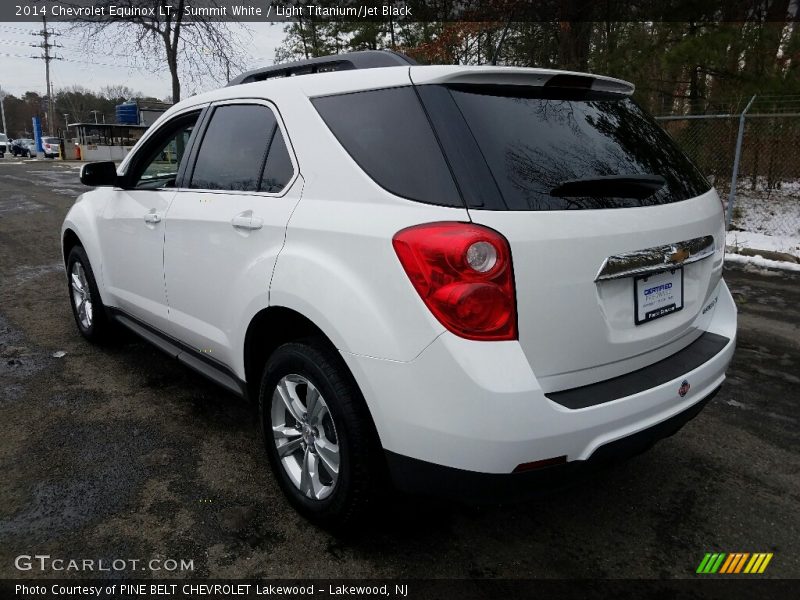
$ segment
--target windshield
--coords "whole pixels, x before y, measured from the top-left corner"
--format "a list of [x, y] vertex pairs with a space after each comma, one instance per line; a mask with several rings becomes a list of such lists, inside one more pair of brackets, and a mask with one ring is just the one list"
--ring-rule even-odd
[[517, 91], [490, 87], [472, 88], [466, 87], [449, 90], [474, 136], [508, 210], [550, 210], [616, 208], [665, 204], [695, 197], [711, 189], [708, 181], [691, 163], [664, 130], [629, 98], [568, 99], [535, 97], [524, 97]]

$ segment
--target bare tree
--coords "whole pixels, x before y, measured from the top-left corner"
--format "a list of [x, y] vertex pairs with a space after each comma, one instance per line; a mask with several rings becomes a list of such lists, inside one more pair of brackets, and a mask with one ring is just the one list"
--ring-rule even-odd
[[141, 92], [135, 91], [129, 87], [121, 84], [117, 84], [115, 85], [109, 85], [101, 87], [99, 91], [99, 95], [104, 98], [112, 101], [127, 100], [134, 98], [143, 98], [144, 96]]
[[[249, 36], [249, 31], [239, 23], [236, 30], [218, 16], [222, 4], [216, 0], [195, 0], [190, 3], [185, 0], [95, 0], [90, 4], [97, 8], [104, 8], [104, 16], [80, 19], [73, 28], [82, 32], [82, 42], [87, 53], [101, 60], [110, 54], [116, 57], [123, 55], [131, 65], [158, 71], [166, 66], [171, 76], [171, 100], [178, 103], [182, 93], [181, 77], [187, 78], [196, 89], [209, 76], [217, 83], [226, 83], [236, 71], [243, 70], [245, 52], [240, 40], [242, 35]], [[86, 8], [87, 0], [66, 0], [63, 4]], [[110, 6], [115, 6], [118, 16], [110, 16]]]

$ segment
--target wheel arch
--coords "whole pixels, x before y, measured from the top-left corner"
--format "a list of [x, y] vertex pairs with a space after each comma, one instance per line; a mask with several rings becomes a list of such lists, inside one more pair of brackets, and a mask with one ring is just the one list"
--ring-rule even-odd
[[82, 242], [75, 231], [70, 228], [66, 228], [63, 233], [62, 238], [62, 251], [64, 263], [66, 264], [69, 253], [74, 246], [83, 246]]
[[329, 336], [324, 333], [321, 328], [308, 318], [297, 311], [283, 306], [271, 306], [261, 310], [253, 316], [247, 328], [244, 341], [243, 354], [243, 362], [248, 392], [251, 398], [257, 398], [261, 372], [269, 356], [281, 345], [288, 342], [311, 337], [317, 338], [330, 347], [336, 349]]
[[243, 352], [243, 357], [247, 394], [250, 399], [257, 401], [262, 371], [270, 355], [282, 344], [313, 338], [315, 344], [322, 344], [338, 357], [338, 362], [344, 376], [348, 378], [358, 391], [362, 405], [376, 440], [382, 447], [381, 436], [369, 403], [364, 396], [364, 392], [353, 373], [329, 336], [313, 321], [298, 311], [284, 306], [270, 306], [259, 311], [251, 320], [246, 331]]

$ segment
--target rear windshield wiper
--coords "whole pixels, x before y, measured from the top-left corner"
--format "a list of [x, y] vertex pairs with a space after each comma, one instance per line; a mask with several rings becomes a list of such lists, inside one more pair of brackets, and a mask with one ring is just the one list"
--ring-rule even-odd
[[666, 182], [663, 177], [655, 175], [616, 175], [614, 176], [602, 176], [565, 181], [550, 191], [550, 195], [554, 197], [610, 197], [643, 199], [650, 196], [662, 188]]

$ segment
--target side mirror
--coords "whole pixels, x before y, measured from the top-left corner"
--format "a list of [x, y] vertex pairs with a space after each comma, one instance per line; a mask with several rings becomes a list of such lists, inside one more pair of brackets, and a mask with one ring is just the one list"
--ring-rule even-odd
[[117, 173], [115, 163], [111, 161], [105, 161], [101, 162], [94, 162], [85, 164], [81, 167], [80, 176], [80, 181], [85, 185], [93, 187], [106, 186], [113, 186], [117, 184]]

